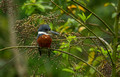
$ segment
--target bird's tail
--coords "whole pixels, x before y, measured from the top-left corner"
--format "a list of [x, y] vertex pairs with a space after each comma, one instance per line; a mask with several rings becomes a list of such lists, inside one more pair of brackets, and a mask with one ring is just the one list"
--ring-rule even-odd
[[41, 57], [41, 50], [39, 46], [38, 49], [38, 50]]

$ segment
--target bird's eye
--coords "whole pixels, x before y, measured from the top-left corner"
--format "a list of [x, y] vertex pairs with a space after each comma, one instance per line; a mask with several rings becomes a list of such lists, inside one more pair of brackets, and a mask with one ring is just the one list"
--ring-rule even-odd
[[48, 31], [48, 29], [45, 29], [45, 31]]

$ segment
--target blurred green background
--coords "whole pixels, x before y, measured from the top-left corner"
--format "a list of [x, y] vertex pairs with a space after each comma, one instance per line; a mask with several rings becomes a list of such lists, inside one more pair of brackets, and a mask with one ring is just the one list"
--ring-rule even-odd
[[[50, 2], [50, 0], [15, 0], [15, 2], [14, 6], [17, 6], [15, 7], [17, 18], [15, 19], [20, 20], [24, 19], [34, 14], [37, 14], [42, 15], [47, 17], [49, 13], [50, 14], [56, 14], [60, 15], [58, 17], [59, 20], [64, 20], [64, 22], [60, 22], [49, 23], [52, 29], [62, 34], [65, 33], [69, 33], [73, 32], [82, 34], [84, 36], [92, 36], [92, 34], [88, 32], [85, 28], [67, 15], [62, 12], [62, 10], [61, 10]], [[75, 0], [87, 7], [95, 13], [100, 17], [113, 29], [114, 19], [114, 15], [115, 9], [113, 5], [117, 3], [116, 2], [115, 0]], [[10, 46], [10, 41], [9, 43], [10, 36], [9, 38], [8, 16], [6, 11], [7, 11], [6, 7], [3, 5], [7, 5], [7, 3], [2, 2], [5, 0], [0, 0], [1, 4], [0, 2], [0, 49]], [[0, 77], [16, 77], [18, 76], [15, 69], [14, 60], [10, 62], [9, 61], [13, 58], [13, 54], [12, 54], [11, 50], [0, 51], [0, 67], [2, 67], [0, 70]], [[39, 68], [42, 70], [43, 75], [44, 73], [43, 71], [49, 70], [48, 71], [50, 74], [52, 71], [52, 75], [50, 76], [48, 77], [73, 77], [73, 74], [71, 70], [65, 69], [65, 67], [68, 68], [67, 66], [64, 67], [61, 63], [58, 69], [57, 67], [59, 62], [54, 62], [57, 60], [59, 61], [59, 57], [55, 60], [49, 62], [49, 60], [44, 57], [40, 60], [42, 61], [43, 60], [48, 61], [47, 64], [40, 65], [44, 68]], [[91, 15], [90, 14], [89, 12], [85, 11], [85, 9], [81, 8], [70, 0], [52, 0], [64, 9], [69, 12], [71, 12], [77, 16], [78, 16], [83, 13], [87, 16]], [[99, 36], [104, 38], [108, 37], [112, 37], [110, 35], [100, 30], [100, 28], [105, 29], [103, 30], [108, 31], [105, 27], [98, 19], [93, 16], [92, 16], [86, 21], [85, 21], [87, 26]], [[84, 72], [83, 70], [82, 74], [77, 75], [76, 77], [95, 77], [94, 75], [85, 73], [84, 75], [83, 71]], [[29, 65], [30, 67], [34, 68], [36, 67], [32, 67], [35, 63], [35, 65], [40, 64], [36, 61], [34, 61], [34, 62], [29, 59], [30, 60], [29, 62], [33, 65]], [[33, 75], [28, 69], [29, 76], [33, 76]], [[65, 60], [62, 61], [64, 61], [63, 64], [69, 65], [69, 63], [65, 62]], [[8, 62], [10, 63], [8, 64], [3, 67], [1, 66]], [[111, 41], [107, 39], [106, 42], [107, 40], [110, 44]], [[53, 66], [50, 69], [49, 64]], [[110, 3], [115, 3], [112, 5], [110, 5]], [[85, 57], [81, 55], [82, 59], [83, 58]], [[41, 20], [41, 23], [45, 23], [44, 21], [42, 22]], [[39, 73], [42, 72], [39, 69]], [[91, 25], [89, 24], [93, 24], [93, 26]], [[96, 27], [96, 25], [98, 26], [100, 27]], [[78, 54], [74, 52], [76, 55]], [[91, 70], [94, 72], [93, 70], [89, 68]], [[87, 68], [86, 66], [85, 70]], [[63, 70], [65, 71], [60, 71]], [[82, 21], [84, 21], [83, 19]]]

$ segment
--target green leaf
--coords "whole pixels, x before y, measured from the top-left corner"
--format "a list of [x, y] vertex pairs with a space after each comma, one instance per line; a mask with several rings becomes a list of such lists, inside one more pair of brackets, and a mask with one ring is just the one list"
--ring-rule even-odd
[[64, 71], [71, 73], [76, 73], [72, 70], [67, 68], [65, 68], [63, 69], [61, 70]]
[[45, 7], [43, 5], [39, 4], [36, 3], [35, 6], [37, 6], [40, 11], [44, 12], [45, 11]]
[[104, 60], [103, 56], [98, 56], [98, 58], [97, 56], [93, 62], [93, 66], [99, 65], [102, 60]]
[[62, 46], [61, 44], [60, 48], [64, 48], [69, 47], [69, 43], [62, 42]]
[[49, 6], [44, 6], [45, 9], [53, 9], [53, 7]]
[[34, 12], [35, 8], [33, 7], [30, 8], [32, 9], [28, 9], [24, 12], [28, 15], [30, 15]]
[[82, 14], [85, 20], [86, 20], [86, 17], [84, 13], [82, 11]]
[[30, 2], [35, 3], [37, 1], [35, 0], [30, 0]]
[[49, 25], [51, 29], [52, 31], [54, 27], [53, 24], [54, 23], [50, 23]]
[[81, 53], [82, 51], [82, 49], [80, 47], [76, 47], [76, 49], [80, 51]]
[[111, 5], [115, 8], [116, 7], [115, 3], [111, 3]]
[[60, 55], [62, 53], [58, 51], [53, 51], [54, 53]]
[[77, 15], [85, 22], [86, 21], [86, 17], [82, 12], [82, 15], [80, 14]]
[[77, 70], [79, 70], [81, 67], [81, 65], [78, 65], [74, 68]]
[[118, 45], [117, 51], [120, 51], [120, 45]]
[[95, 72], [96, 71], [92, 68], [89, 69], [91, 70], [89, 70], [91, 74], [94, 74]]
[[112, 15], [112, 18], [114, 18], [118, 15], [117, 14], [115, 11]]
[[87, 16], [86, 20], [87, 20], [91, 17], [92, 13], [91, 14]]

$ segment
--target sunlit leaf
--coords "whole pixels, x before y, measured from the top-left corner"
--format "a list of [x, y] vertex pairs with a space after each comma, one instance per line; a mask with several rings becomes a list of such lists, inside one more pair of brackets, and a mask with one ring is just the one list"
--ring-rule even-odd
[[29, 0], [33, 3], [35, 3], [37, 1], [35, 0]]
[[61, 9], [60, 11], [62, 15], [64, 13]]
[[36, 4], [36, 5], [39, 9], [40, 11], [44, 12], [45, 11], [45, 7], [44, 6], [40, 4]]
[[120, 51], [120, 45], [118, 45], [117, 51]]
[[93, 66], [95, 66], [99, 64], [102, 60], [104, 60], [103, 56], [97, 56], [93, 62]]
[[85, 17], [84, 19], [83, 15], [79, 14], [77, 15], [84, 21], [85, 21]]
[[75, 70], [79, 70], [81, 67], [81, 65], [76, 65], [75, 68]]
[[108, 3], [105, 3], [104, 6], [105, 7], [109, 5], [110, 5], [109, 1]]
[[91, 70], [89, 70], [91, 74], [94, 74], [95, 72], [96, 71], [92, 68], [89, 69]]
[[81, 53], [82, 51], [82, 49], [80, 47], [76, 47], [76, 49], [80, 51]]
[[[82, 14], [78, 14], [79, 17], [85, 22], [86, 22], [87, 18], [85, 14], [82, 12]], [[90, 16], [89, 15], [89, 17], [90, 17]]]
[[51, 29], [52, 30], [53, 30], [53, 26], [54, 27], [52, 23], [49, 24], [49, 25]]
[[76, 36], [70, 35], [67, 37], [66, 35], [66, 38], [69, 43], [73, 40], [75, 40], [76, 42], [76, 39], [77, 41]]
[[115, 11], [112, 15], [112, 18], [114, 18], [118, 15], [117, 14]]
[[67, 68], [65, 68], [63, 69], [61, 70], [64, 71], [71, 73], [76, 73], [72, 70]]
[[79, 6], [77, 7], [84, 12], [86, 11], [83, 7]]
[[94, 59], [95, 56], [95, 52], [93, 51], [89, 53], [88, 60], [88, 64], [91, 64]]
[[116, 7], [115, 3], [111, 3], [112, 6], [115, 7]]
[[77, 6], [75, 5], [71, 5], [70, 8], [77, 8]]
[[62, 53], [58, 51], [52, 51], [58, 55], [60, 55]]
[[76, 10], [73, 10], [72, 13], [75, 14], [76, 12]]
[[44, 6], [45, 9], [53, 9], [53, 7], [49, 6]]
[[85, 20], [86, 18], [86, 16], [82, 11], [82, 15]]
[[60, 34], [61, 34], [69, 28], [71, 26], [67, 26], [61, 30]]
[[92, 13], [88, 15], [86, 20], [87, 20], [91, 17]]
[[86, 28], [82, 26], [77, 30], [80, 32], [82, 32], [85, 28], [86, 30]]

